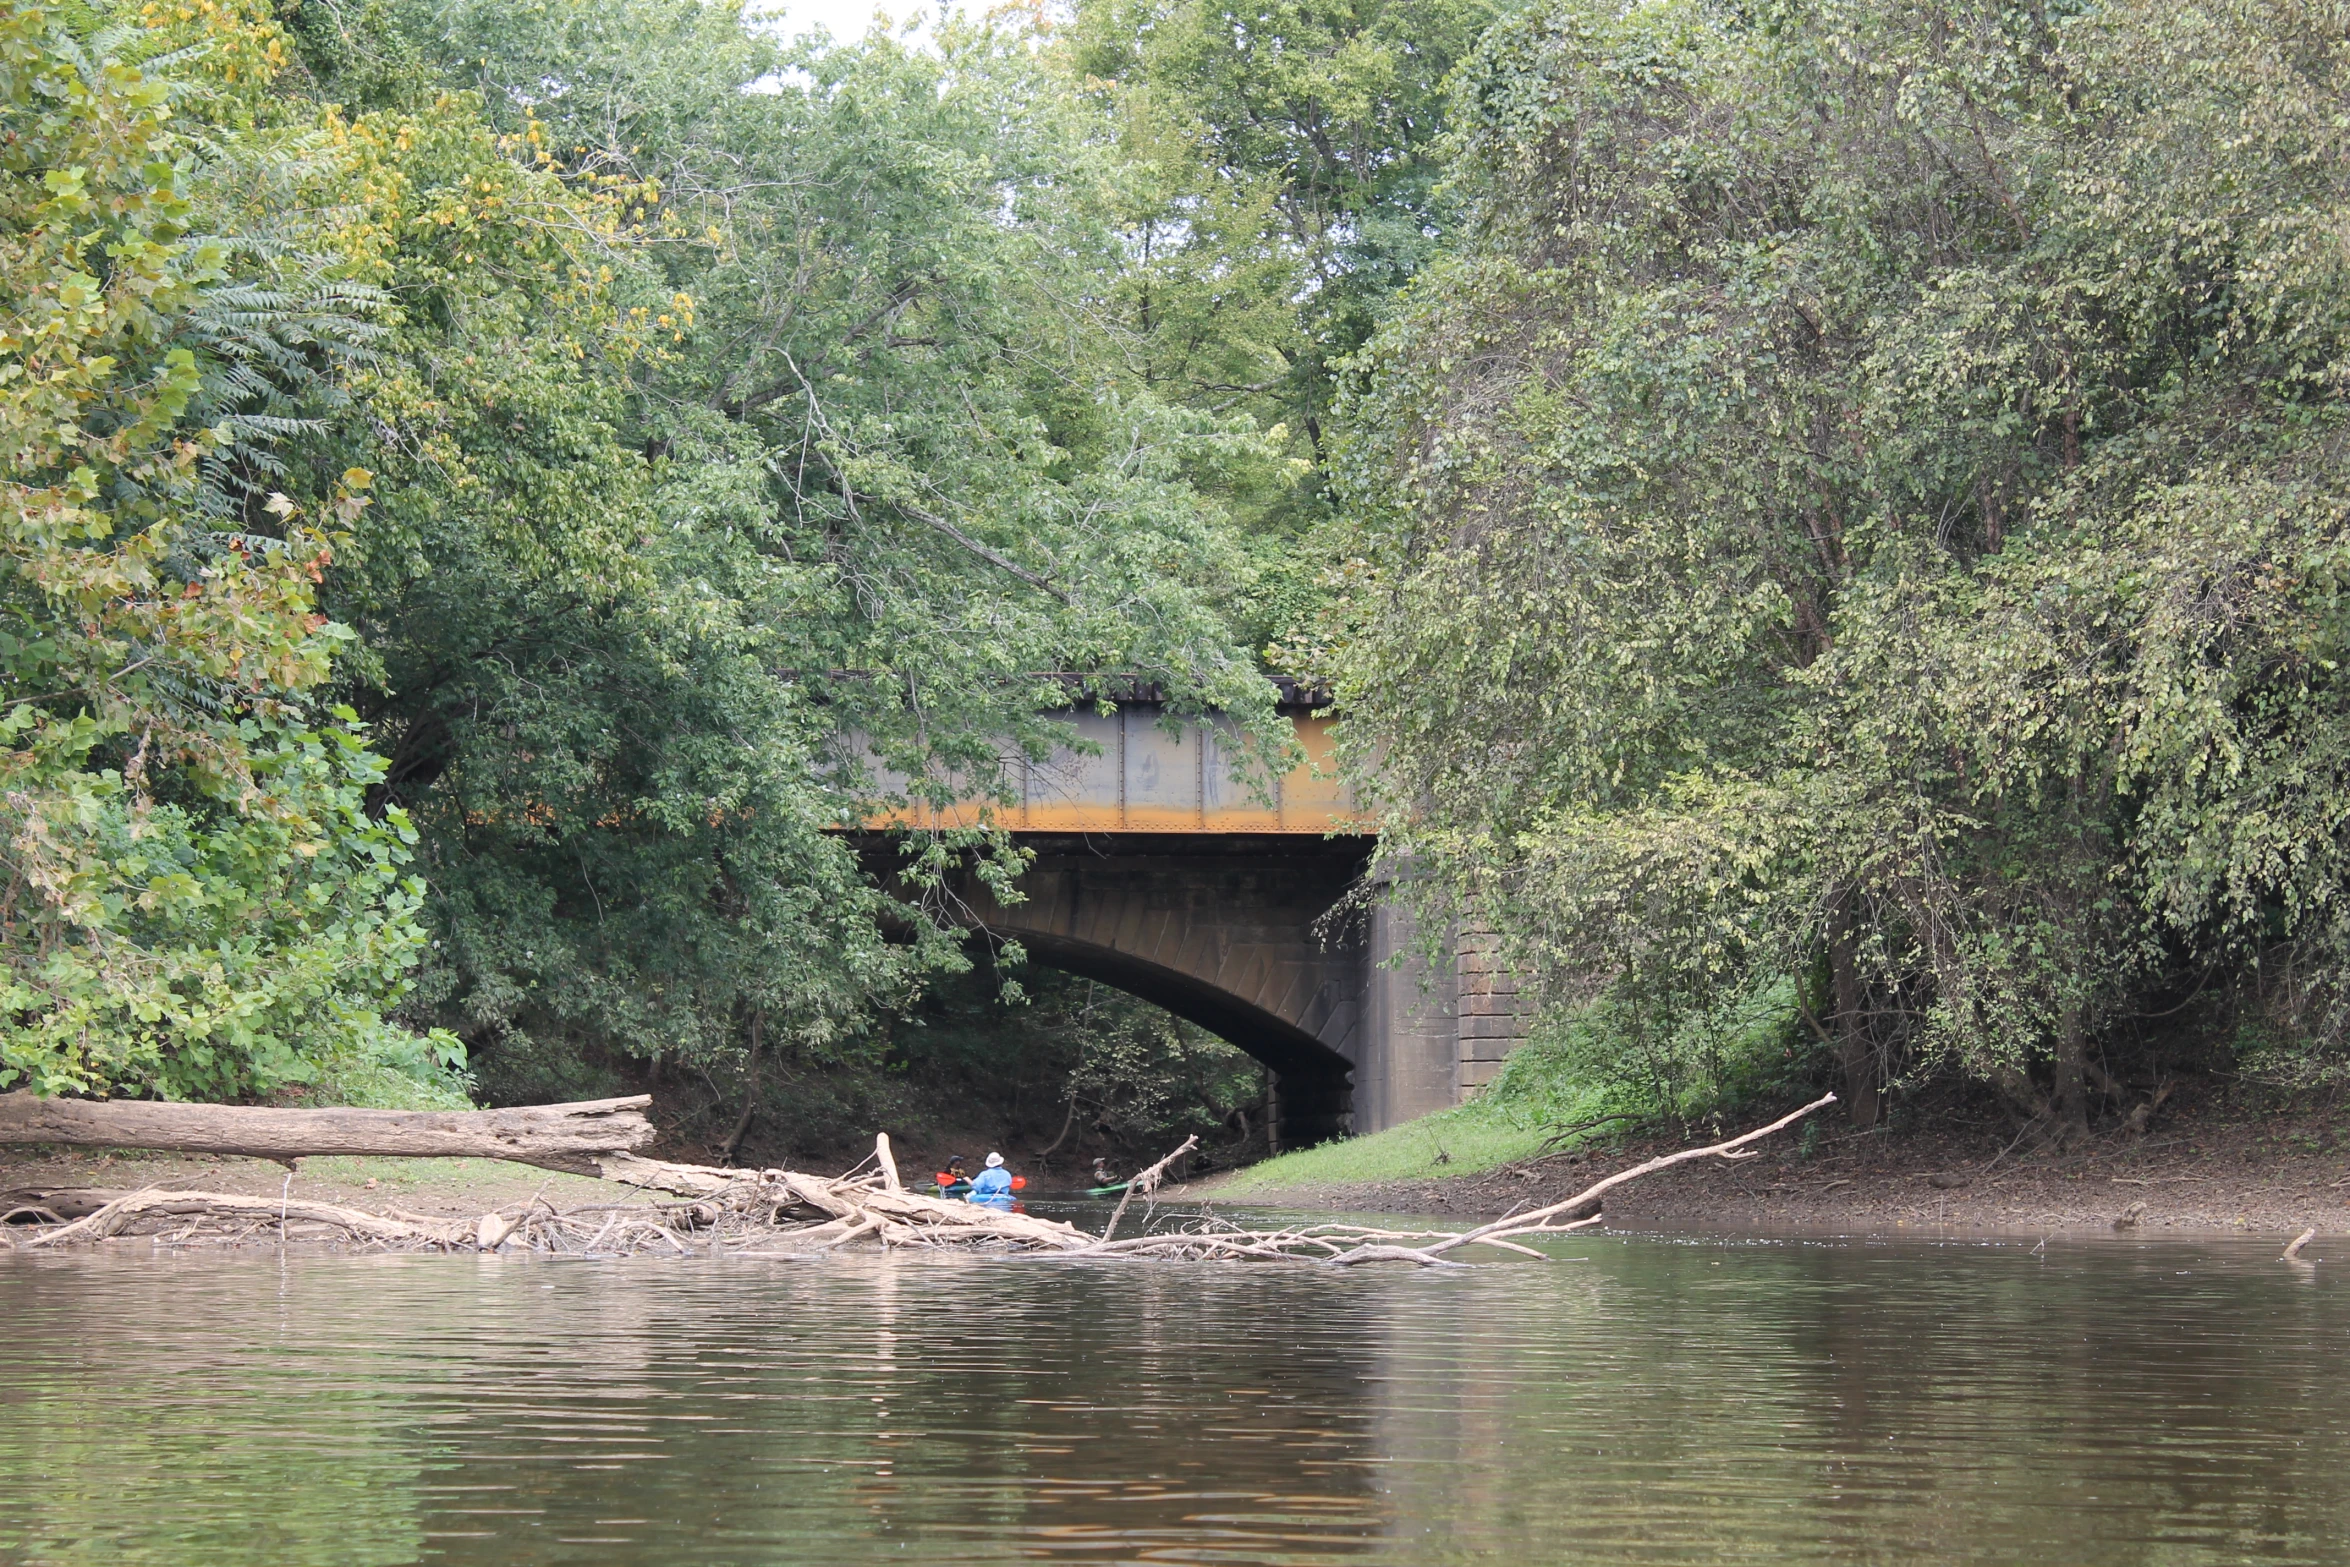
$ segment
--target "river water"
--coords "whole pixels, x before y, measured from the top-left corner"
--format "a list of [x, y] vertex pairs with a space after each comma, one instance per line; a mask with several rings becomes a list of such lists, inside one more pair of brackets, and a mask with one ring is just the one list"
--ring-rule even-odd
[[701, 1564], [898, 1562], [2246, 1563], [2350, 1561], [2350, 1305], [2343, 1269], [2280, 1264], [2274, 1244], [1724, 1242], [1592, 1237], [1541, 1263], [1502, 1260], [1455, 1273], [868, 1256], [812, 1261], [580, 1261], [258, 1252], [161, 1255], [127, 1242], [96, 1255], [0, 1257], [0, 1561], [98, 1564]]

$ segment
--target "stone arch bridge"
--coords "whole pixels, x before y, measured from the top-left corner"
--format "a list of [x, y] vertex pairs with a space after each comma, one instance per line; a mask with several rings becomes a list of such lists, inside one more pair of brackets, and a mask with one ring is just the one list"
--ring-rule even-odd
[[[1072, 713], [1081, 744], [1023, 768], [1019, 805], [990, 813], [1035, 854], [1019, 885], [1025, 901], [1004, 906], [973, 876], [956, 888], [975, 926], [1021, 943], [1035, 960], [1134, 994], [1210, 1030], [1265, 1063], [1274, 1075], [1277, 1148], [1381, 1129], [1458, 1102], [1489, 1081], [1524, 1034], [1513, 982], [1490, 961], [1488, 941], [1457, 938], [1437, 970], [1397, 957], [1414, 945], [1406, 916], [1374, 896], [1329, 919], [1362, 879], [1375, 845], [1331, 772], [1328, 722], [1302, 703], [1283, 709], [1308, 760], [1262, 795], [1234, 781], [1230, 727], [1213, 720], [1170, 723], [1157, 703], [1130, 700], [1111, 713]], [[906, 824], [944, 824], [926, 811]]]

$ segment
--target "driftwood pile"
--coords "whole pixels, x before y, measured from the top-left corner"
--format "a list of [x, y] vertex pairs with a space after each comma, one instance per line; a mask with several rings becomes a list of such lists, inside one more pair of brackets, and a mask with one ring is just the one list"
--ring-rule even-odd
[[[906, 1190], [885, 1133], [865, 1166], [835, 1178], [779, 1169], [740, 1170], [662, 1162], [619, 1148], [584, 1155], [574, 1144], [559, 1151], [568, 1169], [587, 1162], [596, 1174], [649, 1194], [639, 1201], [558, 1208], [542, 1197], [461, 1221], [393, 1210], [381, 1214], [293, 1197], [291, 1173], [279, 1197], [152, 1189], [116, 1194], [21, 1193], [0, 1220], [20, 1248], [54, 1248], [136, 1233], [175, 1246], [269, 1240], [328, 1240], [369, 1250], [515, 1252], [576, 1256], [713, 1255], [754, 1258], [812, 1255], [864, 1242], [887, 1248], [988, 1248], [1016, 1255], [1064, 1258], [1147, 1258], [1228, 1261], [1311, 1261], [1343, 1266], [1375, 1262], [1449, 1265], [1454, 1252], [1473, 1245], [1541, 1257], [1524, 1239], [1572, 1232], [1600, 1222], [1597, 1206], [1609, 1190], [1668, 1166], [1700, 1159], [1753, 1157], [1743, 1149], [1835, 1101], [1828, 1095], [1778, 1120], [1725, 1142], [1662, 1156], [1595, 1183], [1569, 1199], [1462, 1232], [1396, 1231], [1330, 1223], [1252, 1230], [1209, 1216], [1194, 1216], [1120, 1239], [1118, 1229], [1134, 1196], [1153, 1197], [1170, 1165], [1197, 1144], [1194, 1138], [1133, 1179], [1101, 1236], [1056, 1220]], [[607, 1117], [617, 1101], [591, 1107]]]

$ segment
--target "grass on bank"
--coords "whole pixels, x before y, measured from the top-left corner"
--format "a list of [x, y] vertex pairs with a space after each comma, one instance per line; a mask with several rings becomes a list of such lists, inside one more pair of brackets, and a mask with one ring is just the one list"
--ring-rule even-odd
[[1665, 1122], [1710, 1124], [1754, 1101], [1775, 1099], [1809, 1085], [1817, 1052], [1799, 1027], [1793, 982], [1782, 979], [1714, 1010], [1661, 1029], [1622, 1005], [1597, 1006], [1541, 1030], [1508, 1059], [1496, 1081], [1470, 1102], [1376, 1133], [1281, 1155], [1238, 1171], [1217, 1184], [1218, 1198], [1239, 1198], [1276, 1192], [1472, 1175], [1542, 1154], [1621, 1137], [1628, 1131]]
[[1288, 1190], [1381, 1183], [1472, 1174], [1540, 1153], [1547, 1132], [1516, 1124], [1492, 1113], [1489, 1096], [1379, 1132], [1283, 1154], [1237, 1171], [1216, 1186], [1217, 1197], [1239, 1197]]

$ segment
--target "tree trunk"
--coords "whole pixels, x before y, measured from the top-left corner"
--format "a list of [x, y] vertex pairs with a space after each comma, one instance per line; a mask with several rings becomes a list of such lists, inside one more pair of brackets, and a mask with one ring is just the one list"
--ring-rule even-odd
[[1866, 1130], [1876, 1125], [1880, 1112], [1875, 1055], [1867, 1029], [1865, 988], [1859, 973], [1857, 946], [1850, 909], [1851, 896], [1848, 892], [1839, 902], [1828, 946], [1839, 1054], [1850, 1121], [1858, 1129]]
[[655, 1130], [644, 1114], [650, 1096], [472, 1112], [417, 1112], [346, 1108], [284, 1109], [136, 1101], [43, 1100], [27, 1092], [0, 1094], [0, 1144], [63, 1144], [235, 1155], [286, 1161], [306, 1156], [347, 1155], [493, 1158], [592, 1176], [600, 1174], [596, 1156], [640, 1148], [654, 1139]]
[[2081, 1009], [2076, 1005], [2066, 1005], [2060, 1019], [2055, 1051], [2055, 1110], [2067, 1138], [2086, 1133], [2088, 1117], [2086, 1074], [2086, 1044]]
[[764, 1013], [754, 1011], [750, 1026], [750, 1038], [747, 1061], [748, 1089], [743, 1107], [732, 1131], [721, 1147], [717, 1161], [720, 1166], [733, 1166], [759, 1109], [761, 1100], [760, 1059]]

